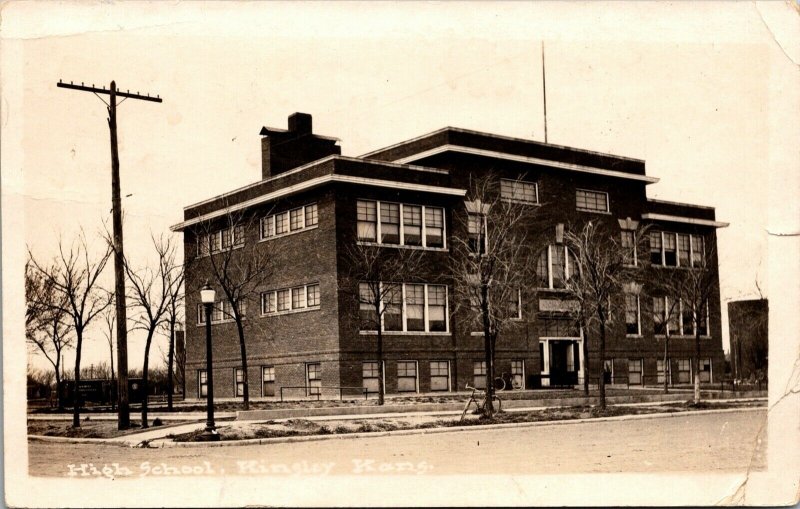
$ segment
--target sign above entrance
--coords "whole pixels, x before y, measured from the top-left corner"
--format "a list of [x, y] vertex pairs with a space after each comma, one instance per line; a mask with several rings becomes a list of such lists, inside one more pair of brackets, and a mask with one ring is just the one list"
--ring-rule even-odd
[[577, 300], [546, 299], [545, 299], [539, 299], [539, 312], [574, 312], [578, 310], [579, 304]]

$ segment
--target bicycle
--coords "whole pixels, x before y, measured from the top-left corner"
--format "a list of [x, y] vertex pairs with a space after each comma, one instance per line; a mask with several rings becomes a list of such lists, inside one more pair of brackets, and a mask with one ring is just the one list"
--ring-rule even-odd
[[[474, 402], [476, 409], [472, 412], [475, 414], [486, 414], [487, 399], [487, 395], [486, 391], [478, 389], [467, 384], [465, 389], [472, 390], [470, 397], [465, 406], [461, 416], [460, 421], [463, 421], [470, 407]], [[496, 412], [501, 412], [502, 401], [500, 397], [495, 394], [492, 394], [492, 402]], [[476, 394], [481, 399], [476, 399]]]
[[501, 391], [505, 390], [509, 388], [513, 390], [518, 390], [522, 388], [522, 387], [518, 380], [512, 374], [508, 374], [503, 372], [500, 377], [496, 377], [494, 380], [494, 386], [496, 390]]

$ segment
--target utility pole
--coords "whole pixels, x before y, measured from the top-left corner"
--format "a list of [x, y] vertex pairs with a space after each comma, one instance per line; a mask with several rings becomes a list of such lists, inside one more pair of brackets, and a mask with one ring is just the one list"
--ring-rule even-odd
[[[123, 430], [130, 428], [130, 410], [128, 392], [127, 331], [125, 292], [123, 239], [118, 147], [116, 114], [117, 104], [117, 96], [124, 97], [120, 104], [128, 98], [161, 103], [162, 99], [158, 96], [152, 97], [148, 94], [142, 96], [138, 93], [122, 92], [116, 88], [115, 81], [111, 81], [109, 89], [81, 84], [65, 83], [60, 80], [57, 84], [58, 87], [93, 93], [106, 104], [108, 111], [108, 123], [110, 132], [112, 183], [113, 240], [115, 279], [115, 298], [117, 341], [117, 389], [118, 429]], [[109, 102], [105, 101], [99, 94], [109, 95]]]
[[544, 116], [544, 140], [546, 144], [548, 142], [547, 133], [547, 119], [546, 96], [546, 89], [545, 66], [545, 61], [544, 44], [543, 40], [541, 45], [542, 61], [542, 70], [543, 92]]

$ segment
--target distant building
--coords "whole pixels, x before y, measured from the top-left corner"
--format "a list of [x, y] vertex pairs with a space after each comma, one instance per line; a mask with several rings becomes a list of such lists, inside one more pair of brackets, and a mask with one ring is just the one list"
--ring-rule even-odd
[[[564, 300], [564, 283], [573, 267], [572, 256], [558, 240], [558, 226], [596, 217], [609, 223], [624, 243], [639, 224], [652, 224], [648, 249], [634, 255], [634, 265], [658, 265], [667, 270], [690, 270], [705, 259], [716, 269], [716, 229], [728, 224], [716, 221], [714, 208], [646, 198], [646, 187], [659, 179], [646, 175], [644, 161], [590, 151], [449, 127], [357, 157], [342, 156], [334, 138], [313, 134], [311, 116], [297, 112], [289, 118], [289, 129], [262, 128], [262, 180], [184, 208], [184, 221], [172, 228], [184, 233], [186, 271], [186, 397], [206, 396], [204, 313], [199, 302], [199, 290], [209, 278], [208, 257], [248, 242], [270, 247], [276, 270], [258, 299], [247, 306], [250, 397], [272, 397], [281, 386], [339, 386], [376, 388], [375, 331], [359, 329], [359, 306], [346, 296], [357, 293], [345, 277], [348, 262], [343, 250], [350, 242], [424, 251], [430, 268], [401, 280], [402, 290], [389, 326], [384, 324], [385, 382], [387, 393], [463, 390], [466, 383], [481, 383], [485, 368], [482, 336], [463, 331], [468, 320], [456, 313], [447, 269], [454, 238], [471, 236], [457, 219], [469, 213], [464, 198], [471, 179], [491, 171], [501, 177], [500, 196], [540, 208], [553, 223], [537, 266], [537, 287], [520, 290], [519, 323], [498, 338], [496, 373], [509, 373], [529, 389], [553, 380], [580, 384], [584, 362], [596, 378], [604, 371], [613, 382], [656, 385], [666, 377], [676, 384], [692, 383], [691, 363], [695, 353], [693, 315], [684, 311], [670, 323], [669, 363], [663, 366], [664, 332], [653, 317], [664, 313], [664, 301], [634, 294], [619, 295], [611, 302], [617, 318], [609, 329], [605, 366], [599, 364], [596, 341], [590, 341], [589, 359], [583, 359], [583, 335]], [[236, 325], [224, 315], [224, 302], [213, 313], [215, 395], [223, 397], [239, 396], [243, 388]], [[718, 280], [704, 315], [699, 317], [701, 382], [711, 382], [724, 374]], [[245, 211], [261, 219], [249, 232], [226, 223], [230, 211]]]
[[728, 302], [729, 329], [731, 348], [731, 369], [735, 379], [766, 379], [768, 368], [768, 318], [769, 308], [767, 299], [755, 299]]

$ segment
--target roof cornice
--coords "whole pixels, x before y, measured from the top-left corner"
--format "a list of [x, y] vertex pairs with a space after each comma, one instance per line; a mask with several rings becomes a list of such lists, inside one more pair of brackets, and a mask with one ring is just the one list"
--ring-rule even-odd
[[724, 228], [729, 226], [729, 223], [712, 220], [693, 218], [688, 217], [654, 213], [645, 213], [641, 215], [643, 220], [676, 222], [704, 226], [711, 226], [717, 228]]

